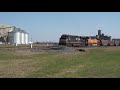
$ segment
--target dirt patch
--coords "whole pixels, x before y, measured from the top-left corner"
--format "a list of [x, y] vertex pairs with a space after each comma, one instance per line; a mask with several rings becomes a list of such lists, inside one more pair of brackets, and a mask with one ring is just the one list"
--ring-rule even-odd
[[56, 57], [60, 57], [58, 58], [62, 57], [60, 58], [65, 57], [72, 57], [78, 55], [82, 55], [86, 53], [86, 52], [75, 51], [67, 52], [63, 52], [65, 51], [57, 53], [55, 53], [57, 54], [53, 56]]
[[27, 56], [35, 54], [38, 54], [38, 52], [33, 52], [29, 50], [16, 50], [15, 53], [15, 55], [19, 56], [23, 55], [21, 56]]

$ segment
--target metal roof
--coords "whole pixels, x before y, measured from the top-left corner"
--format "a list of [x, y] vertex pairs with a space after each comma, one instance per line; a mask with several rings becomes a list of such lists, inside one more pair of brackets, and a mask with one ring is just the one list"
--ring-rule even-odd
[[15, 33], [18, 32], [23, 33], [27, 33], [27, 32], [19, 28], [16, 28], [12, 30], [11, 33]]

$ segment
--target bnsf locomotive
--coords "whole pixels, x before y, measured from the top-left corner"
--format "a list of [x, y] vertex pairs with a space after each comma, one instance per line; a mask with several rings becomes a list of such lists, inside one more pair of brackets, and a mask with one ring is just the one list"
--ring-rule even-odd
[[71, 47], [77, 47], [78, 45], [78, 47], [93, 46], [120, 46], [120, 39], [111, 39], [111, 36], [106, 36], [103, 34], [101, 34], [101, 30], [98, 30], [98, 35], [94, 36], [83, 36], [69, 35], [65, 34], [61, 35], [60, 39], [59, 40], [59, 45], [63, 45]]

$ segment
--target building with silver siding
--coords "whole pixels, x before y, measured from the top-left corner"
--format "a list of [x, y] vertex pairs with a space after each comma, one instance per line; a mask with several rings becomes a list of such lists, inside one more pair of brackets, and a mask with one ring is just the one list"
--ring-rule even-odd
[[8, 32], [8, 42], [11, 44], [28, 44], [29, 42], [29, 40], [28, 35], [29, 37], [28, 33], [23, 30], [19, 29], [21, 28], [16, 28], [13, 30]]

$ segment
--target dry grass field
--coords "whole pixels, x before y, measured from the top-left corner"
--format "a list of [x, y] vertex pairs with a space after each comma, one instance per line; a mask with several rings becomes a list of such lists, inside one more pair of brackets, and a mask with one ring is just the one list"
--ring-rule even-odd
[[[0, 50], [0, 78], [119, 78], [120, 76], [120, 47], [115, 47], [101, 48], [85, 49], [85, 52], [77, 51], [60, 51], [50, 52], [44, 51], [46, 52], [40, 51], [32, 51], [31, 49], [27, 49], [9, 50], [4, 50], [1, 45]], [[11, 45], [11, 47], [6, 46], [9, 48], [13, 48]], [[20, 47], [15, 47], [18, 48], [22, 48]]]

